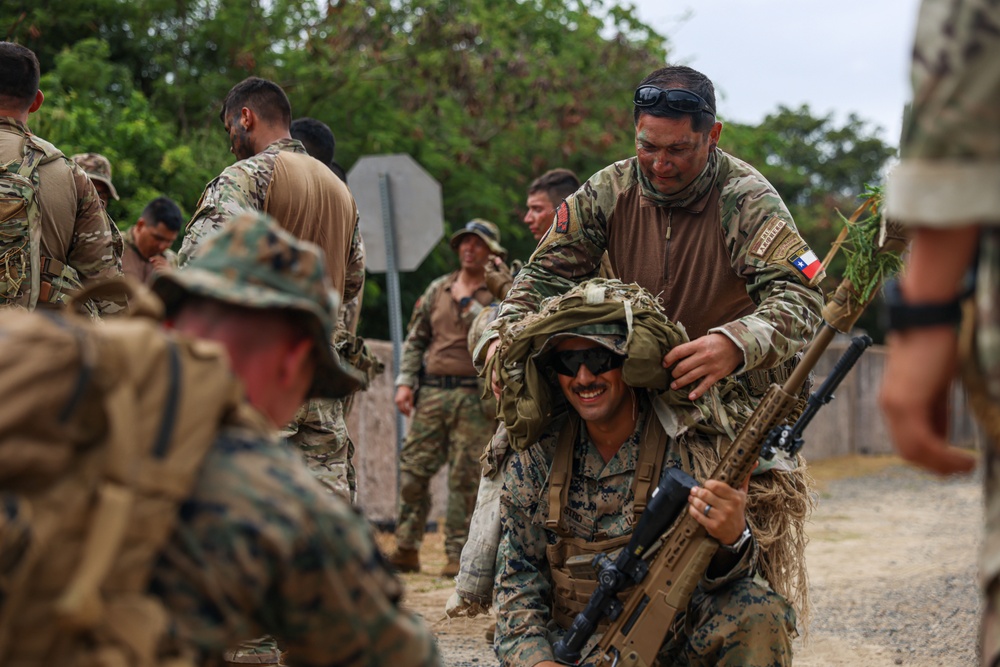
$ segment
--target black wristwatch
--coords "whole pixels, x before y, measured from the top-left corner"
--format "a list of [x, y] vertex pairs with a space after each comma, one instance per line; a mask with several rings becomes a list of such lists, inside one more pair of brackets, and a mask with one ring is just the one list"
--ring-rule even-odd
[[884, 327], [887, 331], [901, 331], [910, 329], [948, 325], [958, 325], [962, 318], [961, 300], [965, 295], [960, 295], [947, 303], [913, 304], [904, 302], [899, 286], [898, 281], [894, 279], [886, 282], [883, 289], [884, 307], [882, 314]]
[[739, 553], [750, 539], [752, 535], [749, 525], [747, 525], [737, 540], [731, 545], [720, 544], [720, 548], [725, 551], [732, 553]]

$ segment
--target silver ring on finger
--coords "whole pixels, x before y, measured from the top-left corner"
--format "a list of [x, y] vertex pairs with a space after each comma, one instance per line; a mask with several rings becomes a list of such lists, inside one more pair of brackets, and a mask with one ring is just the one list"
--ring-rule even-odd
[[703, 511], [704, 516], [708, 517], [712, 507], [711, 505], [706, 503], [705, 507]]

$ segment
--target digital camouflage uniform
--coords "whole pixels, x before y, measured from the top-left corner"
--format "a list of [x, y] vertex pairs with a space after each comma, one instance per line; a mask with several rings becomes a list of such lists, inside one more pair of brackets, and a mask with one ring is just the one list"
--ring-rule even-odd
[[[566, 416], [552, 422], [534, 447], [509, 455], [504, 472], [500, 506], [501, 538], [497, 554], [494, 602], [497, 614], [496, 648], [503, 666], [529, 667], [543, 660], [553, 660], [552, 646], [565, 630], [553, 618], [553, 582], [547, 549], [562, 538], [545, 524], [549, 516], [549, 476], [560, 432], [567, 424]], [[795, 613], [785, 599], [771, 590], [763, 578], [754, 575], [757, 547], [753, 543], [729, 572], [715, 579], [704, 578], [695, 593], [685, 615], [680, 617], [667, 638], [656, 664], [760, 666], [791, 665], [791, 638], [795, 636]], [[646, 419], [656, 419], [642, 399], [635, 431], [606, 464], [583, 426], [579, 426], [563, 515], [569, 534], [583, 541], [626, 539], [635, 521], [633, 483]], [[680, 467], [690, 474], [696, 473], [689, 452], [692, 439], [703, 438], [691, 431], [669, 438], [664, 465]], [[597, 643], [597, 634], [584, 650], [582, 664], [587, 664], [587, 653]], [[703, 439], [699, 446], [710, 446], [711, 440]]]
[[[542, 299], [566, 292], [571, 287], [597, 275], [606, 250], [615, 276], [626, 283], [635, 282], [663, 299], [666, 316], [686, 327], [691, 338], [717, 332], [729, 338], [742, 352], [745, 360], [736, 372], [770, 368], [790, 358], [807, 343], [820, 320], [822, 294], [792, 262], [809, 252], [783, 202], [772, 186], [748, 164], [716, 149], [699, 177], [682, 192], [668, 198], [656, 192], [641, 174], [637, 158], [622, 160], [598, 172], [558, 207], [554, 222], [527, 263], [517, 275], [497, 317], [477, 349], [477, 362], [481, 362], [486, 344], [506, 322], [536, 310]], [[729, 266], [702, 266], [692, 275], [680, 271], [685, 256], [702, 251], [670, 239], [680, 231], [673, 218], [686, 217], [689, 230], [718, 219], [721, 237], [710, 229], [699, 233], [722, 245]], [[719, 300], [713, 291], [723, 285], [731, 292], [737, 283], [746, 293], [726, 295], [735, 301], [727, 311], [744, 315], [693, 327], [693, 321], [712, 320]], [[655, 227], [667, 232], [652, 241], [627, 248], [623, 235]]]
[[989, 427], [989, 415], [1000, 407], [1000, 5], [986, 0], [924, 0], [920, 10], [912, 63], [913, 105], [904, 124], [900, 150], [901, 161], [888, 178], [886, 193], [886, 217], [903, 224], [942, 228], [981, 224], [979, 259], [975, 301], [976, 318], [972, 373], [983, 381], [985, 410], [977, 412], [991, 438], [984, 452], [985, 461], [986, 529], [980, 566], [980, 579], [986, 598], [983, 623], [982, 664], [992, 666], [1000, 663], [1000, 453], [994, 429]]
[[[449, 493], [444, 530], [446, 556], [457, 563], [466, 540], [479, 482], [479, 457], [495, 428], [482, 409], [475, 375], [468, 375], [469, 385], [451, 388], [419, 386], [414, 412], [401, 454], [400, 469], [401, 480], [399, 520], [396, 531], [397, 546], [403, 549], [419, 549], [423, 536], [430, 507], [429, 481], [445, 462], [449, 465], [448, 482]], [[448, 308], [467, 333], [475, 316], [493, 299], [483, 285], [463, 312], [450, 294], [450, 286], [458, 275], [456, 271], [433, 281], [415, 305], [402, 355], [396, 385], [417, 386], [427, 351], [435, 335], [432, 322], [436, 314], [435, 305]], [[468, 355], [467, 344], [463, 352]], [[469, 369], [473, 371], [469, 357]]]
[[305, 467], [298, 452], [261, 433], [221, 432], [203, 467], [193, 495], [181, 508], [182, 523], [154, 571], [152, 588], [174, 613], [176, 640], [182, 646], [196, 650], [199, 665], [215, 664], [224, 649], [241, 639], [269, 632], [280, 638], [287, 665], [321, 667], [332, 665], [433, 665], [439, 663], [432, 635], [416, 616], [399, 608], [403, 587], [385, 566], [364, 519], [345, 503], [326, 492]]
[[[179, 509], [180, 524], [154, 570], [151, 588], [172, 611], [174, 638], [180, 648], [194, 651], [199, 664], [217, 664], [224, 648], [236, 642], [268, 631], [281, 639], [288, 665], [377, 664], [437, 665], [433, 638], [416, 617], [400, 609], [401, 584], [388, 572], [363, 519], [344, 502], [327, 493], [304, 464], [298, 451], [282, 443], [261, 417], [260, 425], [222, 428], [203, 465], [191, 496]], [[279, 228], [268, 215], [240, 215], [206, 245], [204, 253], [181, 270], [157, 274], [153, 287], [172, 313], [189, 293], [239, 306], [262, 309], [296, 310], [304, 315], [312, 340], [318, 347], [317, 370], [307, 396], [342, 396], [358, 387], [358, 379], [344, 370], [326, 343], [332, 335], [337, 303], [319, 248]]]
[[[179, 257], [182, 265], [198, 253], [198, 249], [205, 238], [222, 228], [226, 220], [246, 210], [264, 211], [277, 157], [280, 152], [307, 153], [299, 140], [286, 138], [275, 141], [262, 151], [227, 168], [207, 186], [187, 227]], [[309, 400], [284, 431], [286, 437], [301, 448], [314, 472], [327, 488], [352, 502], [356, 496], [356, 473], [353, 463], [354, 445], [349, 436], [344, 416], [345, 399], [331, 400]], [[359, 295], [364, 283], [364, 253], [359, 227], [355, 224], [348, 261], [344, 267], [342, 303], [350, 303]], [[340, 266], [330, 266], [330, 272], [342, 270]]]
[[[26, 155], [31, 154], [39, 161], [31, 176], [37, 191], [36, 199], [41, 215], [41, 231], [38, 251], [41, 257], [51, 259], [48, 270], [42, 266], [41, 276], [43, 291], [48, 294], [37, 297], [40, 303], [64, 302], [72, 292], [87, 284], [121, 274], [122, 239], [118, 229], [106, 213], [96, 190], [82, 169], [51, 144], [32, 134], [24, 124], [13, 118], [0, 116], [0, 163], [16, 173]], [[122, 310], [123, 304], [111, 301], [97, 301], [93, 303], [98, 314], [113, 314]]]

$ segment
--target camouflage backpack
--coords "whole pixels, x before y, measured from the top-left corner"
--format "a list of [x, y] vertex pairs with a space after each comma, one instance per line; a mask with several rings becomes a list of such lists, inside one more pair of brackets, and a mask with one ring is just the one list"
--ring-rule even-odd
[[36, 168], [46, 156], [44, 152], [25, 146], [25, 153], [20, 162], [16, 160], [0, 166], [0, 303], [22, 306], [33, 310], [39, 297], [40, 269], [39, 249], [41, 226], [41, 212], [38, 204], [34, 173]]
[[[40, 255], [42, 218], [37, 196], [38, 177], [36, 171], [40, 164], [64, 157], [62, 152], [50, 144], [34, 136], [27, 136], [22, 157], [0, 165], [0, 305], [18, 305], [33, 311], [39, 303], [68, 303], [71, 293], [81, 287], [79, 276], [74, 269], [55, 259]], [[92, 305], [88, 304], [87, 309], [94, 315]]]
[[[242, 390], [229, 369], [222, 346], [163, 331], [157, 320], [163, 305], [141, 286], [133, 285], [129, 297], [133, 314], [96, 323], [77, 313], [0, 308], [0, 457], [0, 661], [4, 667], [180, 667], [191, 663], [161, 657], [169, 617], [161, 602], [146, 592], [152, 567], [173, 532], [180, 503], [190, 495], [199, 470], [221, 424], [256, 424], [242, 406]], [[99, 286], [77, 296], [79, 300], [99, 296]]]

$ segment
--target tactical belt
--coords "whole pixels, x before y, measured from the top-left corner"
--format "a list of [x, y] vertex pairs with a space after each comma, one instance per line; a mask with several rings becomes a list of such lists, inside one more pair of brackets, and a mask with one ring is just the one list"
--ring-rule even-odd
[[478, 379], [474, 376], [461, 376], [439, 375], [425, 374], [420, 379], [421, 386], [447, 389], [462, 388], [478, 388]]

